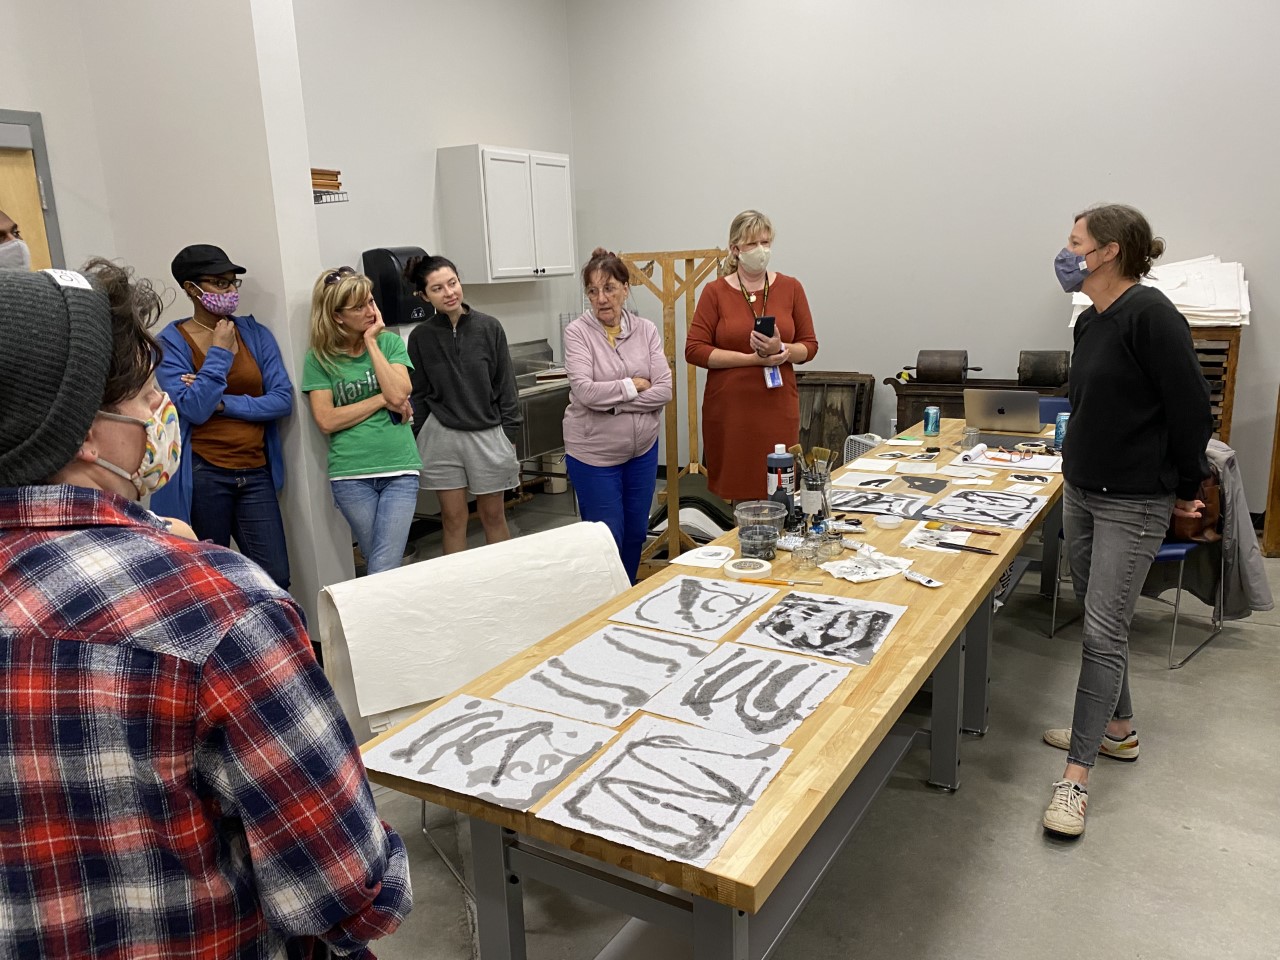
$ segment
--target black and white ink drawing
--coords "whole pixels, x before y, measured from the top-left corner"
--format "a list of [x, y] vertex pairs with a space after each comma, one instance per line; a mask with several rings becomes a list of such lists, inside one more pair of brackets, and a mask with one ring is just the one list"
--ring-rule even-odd
[[428, 784], [518, 810], [526, 810], [593, 755], [616, 732], [607, 728], [470, 696], [456, 697], [363, 754], [366, 768]]
[[694, 725], [772, 743], [782, 743], [844, 679], [849, 669], [808, 658], [727, 642], [646, 704], [644, 711], [680, 720]]
[[1009, 475], [1011, 480], [1020, 482], [1038, 484], [1042, 485], [1050, 482], [1050, 477], [1042, 474], [1025, 474], [1013, 473]]
[[551, 657], [493, 695], [497, 700], [615, 727], [629, 718], [663, 688], [715, 650], [716, 643], [610, 623], [557, 656]]
[[901, 480], [912, 490], [932, 495], [941, 492], [947, 485], [947, 480], [935, 477], [906, 475], [901, 475], [897, 478]]
[[850, 472], [833, 479], [832, 486], [837, 489], [848, 489], [864, 487], [879, 488], [892, 482], [896, 478], [892, 475], [872, 474]]
[[1028, 525], [1039, 513], [1047, 499], [1043, 496], [1013, 493], [1006, 490], [964, 489], [953, 493], [927, 509], [922, 515], [925, 519], [1001, 526], [1019, 529]]
[[904, 606], [801, 592], [787, 594], [758, 621], [750, 626], [740, 639], [742, 643], [810, 654], [863, 665], [869, 664], [897, 622], [906, 611]]
[[886, 452], [877, 454], [876, 455], [877, 459], [893, 460], [906, 459], [909, 455], [902, 452]]
[[938, 456], [938, 453], [930, 452], [922, 452], [918, 453], [912, 454], [907, 458], [912, 461], [916, 461], [927, 462], [936, 460]]
[[873, 514], [889, 514], [907, 517], [915, 517], [927, 504], [927, 498], [906, 494], [890, 493], [877, 490], [834, 491], [830, 497], [831, 508], [845, 512], [857, 512]]
[[668, 859], [703, 867], [712, 862], [790, 755], [790, 749], [705, 730], [655, 717], [642, 716], [607, 751], [538, 812], [537, 817]]
[[857, 488], [868, 489], [882, 489], [895, 480], [896, 476], [883, 476], [879, 477], [870, 477], [856, 484]]
[[610, 620], [664, 631], [714, 640], [720, 639], [779, 592], [774, 588], [731, 581], [682, 576], [673, 579], [626, 608], [610, 616]]

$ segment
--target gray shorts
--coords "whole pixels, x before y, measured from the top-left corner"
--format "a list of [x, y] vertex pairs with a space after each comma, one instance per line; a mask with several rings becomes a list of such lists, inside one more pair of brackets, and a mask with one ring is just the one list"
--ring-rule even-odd
[[429, 417], [419, 433], [417, 443], [423, 462], [420, 487], [427, 490], [448, 490], [465, 488], [475, 495], [495, 493], [514, 488], [519, 484], [519, 469], [515, 449], [500, 426], [478, 431], [455, 430], [445, 426], [435, 417]]

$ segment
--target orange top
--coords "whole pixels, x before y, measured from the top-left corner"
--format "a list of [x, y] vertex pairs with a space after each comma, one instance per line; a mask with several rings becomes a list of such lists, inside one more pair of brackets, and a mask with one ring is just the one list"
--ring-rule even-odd
[[[191, 448], [194, 453], [215, 466], [231, 470], [260, 468], [266, 465], [264, 437], [265, 424], [242, 420], [215, 413], [206, 422], [191, 426]], [[263, 395], [263, 383], [260, 368], [237, 330], [236, 335], [238, 347], [228, 372], [225, 393], [259, 397]], [[177, 328], [191, 348], [196, 372], [202, 368], [206, 356], [182, 325]]]

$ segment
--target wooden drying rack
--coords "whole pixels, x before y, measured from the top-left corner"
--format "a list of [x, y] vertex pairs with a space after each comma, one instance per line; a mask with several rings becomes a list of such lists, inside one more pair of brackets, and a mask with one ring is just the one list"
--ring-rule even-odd
[[[700, 285], [711, 276], [728, 252], [718, 248], [695, 250], [630, 253], [618, 255], [628, 265], [632, 284], [646, 287], [658, 297], [662, 305], [662, 328], [664, 351], [673, 380], [673, 395], [665, 410], [666, 488], [658, 497], [667, 507], [667, 530], [646, 547], [641, 558], [641, 569], [651, 572], [659, 562], [652, 558], [666, 545], [668, 560], [697, 545], [680, 527], [679, 513], [680, 509], [679, 485], [681, 477], [701, 473], [699, 417], [697, 399], [697, 367], [687, 364], [689, 461], [679, 466], [679, 422], [678, 397], [675, 387], [677, 334], [676, 323], [676, 307], [682, 296], [685, 302], [685, 333], [696, 309], [696, 294]], [[654, 271], [659, 271], [659, 280], [653, 280]]]

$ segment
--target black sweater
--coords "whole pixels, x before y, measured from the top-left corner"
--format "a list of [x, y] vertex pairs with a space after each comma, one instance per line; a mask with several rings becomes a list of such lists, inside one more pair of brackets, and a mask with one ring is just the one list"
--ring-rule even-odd
[[507, 340], [501, 323], [493, 317], [467, 307], [454, 329], [446, 315], [435, 315], [422, 322], [408, 336], [408, 352], [413, 365], [411, 397], [416, 433], [430, 416], [438, 417], [441, 424], [454, 430], [475, 431], [501, 426], [514, 444], [518, 438], [521, 421], [517, 389]]
[[1069, 388], [1072, 409], [1064, 449], [1064, 478], [1081, 489], [1121, 495], [1153, 495], [1174, 492], [1179, 499], [1193, 499], [1201, 480], [1210, 474], [1205, 450], [1212, 432], [1209, 388], [1196, 357], [1188, 324], [1165, 295], [1156, 289], [1137, 283], [1100, 314], [1092, 305], [1081, 314], [1074, 329], [1074, 345]]

